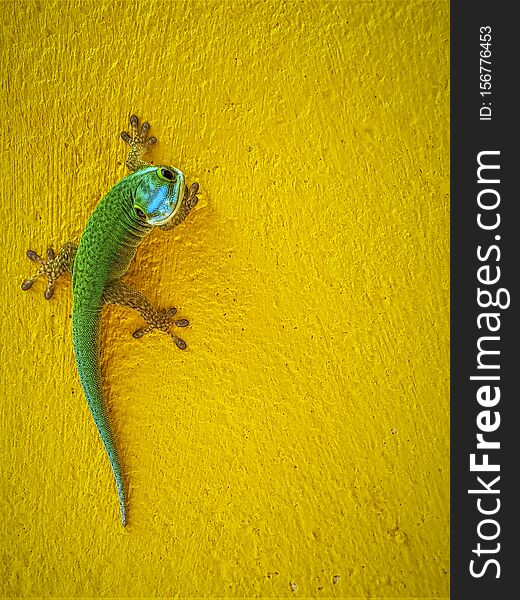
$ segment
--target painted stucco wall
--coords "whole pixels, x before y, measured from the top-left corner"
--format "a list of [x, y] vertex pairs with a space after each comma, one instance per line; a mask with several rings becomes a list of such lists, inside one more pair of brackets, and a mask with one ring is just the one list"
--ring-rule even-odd
[[[448, 597], [449, 552], [449, 429], [448, 378], [449, 6], [447, 1], [229, 2], [71, 2], [2, 2], [1, 147], [2, 279], [0, 493], [0, 595], [83, 597]], [[79, 238], [88, 216], [104, 193], [124, 175], [125, 146], [118, 136], [132, 111], [149, 120], [158, 139], [152, 161], [175, 164], [200, 185], [200, 204], [173, 233], [155, 232], [141, 247], [126, 280], [161, 307], [177, 306], [190, 323], [185, 353], [160, 334], [131, 338], [141, 319], [125, 309], [107, 308], [104, 319], [102, 367], [108, 403], [129, 486], [129, 526], [121, 528], [112, 476], [77, 380], [70, 335], [70, 279], [61, 280], [51, 301], [44, 301], [42, 280], [23, 293], [19, 284], [34, 270], [24, 253]]]

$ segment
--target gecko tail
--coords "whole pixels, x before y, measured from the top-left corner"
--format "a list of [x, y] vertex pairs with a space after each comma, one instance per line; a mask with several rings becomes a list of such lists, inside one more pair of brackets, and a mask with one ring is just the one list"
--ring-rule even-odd
[[100, 424], [96, 423], [101, 438], [105, 447], [106, 452], [108, 456], [117, 489], [122, 526], [126, 528], [127, 521], [126, 500], [126, 496], [122, 471], [121, 466], [112, 435], [111, 430]]
[[110, 453], [109, 456], [117, 488], [119, 504], [122, 526], [126, 527], [127, 522], [126, 505], [126, 496], [119, 461], [117, 461], [117, 471], [114, 467]]
[[82, 311], [73, 308], [72, 320], [74, 349], [79, 376], [90, 411], [109, 460], [117, 489], [121, 519], [123, 527], [127, 525], [126, 498], [123, 473], [110, 422], [103, 396], [99, 363], [99, 326], [101, 310], [90, 310]]
[[121, 517], [122, 527], [126, 527], [127, 522], [126, 511], [126, 507], [124, 495], [122, 496], [118, 489], [120, 507]]

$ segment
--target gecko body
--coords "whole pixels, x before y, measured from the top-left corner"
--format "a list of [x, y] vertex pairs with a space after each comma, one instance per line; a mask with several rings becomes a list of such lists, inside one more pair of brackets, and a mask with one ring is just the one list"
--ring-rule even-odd
[[183, 173], [172, 166], [151, 166], [143, 161], [142, 157], [156, 140], [145, 138], [150, 125], [146, 121], [139, 132], [137, 117], [131, 115], [132, 136], [124, 132], [120, 135], [130, 146], [129, 156], [126, 164], [132, 172], [113, 187], [100, 202], [89, 219], [78, 245], [67, 241], [56, 257], [52, 249], [48, 249], [46, 261], [30, 249], [26, 255], [41, 267], [33, 277], [23, 282], [22, 289], [28, 290], [39, 276], [46, 276], [48, 281], [45, 297], [49, 300], [53, 293], [54, 283], [66, 270], [72, 274], [72, 336], [78, 375], [91, 413], [109, 459], [118, 492], [122, 525], [126, 525], [126, 496], [122, 468], [105, 404], [100, 371], [100, 325], [103, 306], [110, 303], [126, 306], [138, 311], [147, 323], [147, 327], [134, 332], [134, 337], [138, 338], [152, 330], [160, 330], [169, 334], [180, 349], [186, 349], [186, 343], [171, 332], [171, 326], [184, 327], [188, 325], [187, 319], [174, 319], [176, 309], [157, 311], [144, 296], [121, 281], [141, 242], [154, 228], [171, 229], [186, 217], [197, 202], [198, 184], [194, 183], [188, 191]]

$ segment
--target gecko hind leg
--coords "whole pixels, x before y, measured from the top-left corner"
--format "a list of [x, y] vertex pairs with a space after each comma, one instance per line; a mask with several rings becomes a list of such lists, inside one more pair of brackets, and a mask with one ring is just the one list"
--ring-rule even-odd
[[105, 303], [131, 308], [139, 313], [147, 323], [146, 327], [138, 329], [133, 333], [133, 337], [138, 339], [147, 333], [156, 330], [166, 333], [172, 338], [179, 349], [184, 350], [187, 346], [186, 342], [171, 332], [172, 326], [184, 328], [189, 325], [188, 319], [173, 319], [177, 312], [176, 308], [158, 310], [154, 308], [145, 296], [141, 293], [128, 286], [120, 280], [116, 280], [109, 283], [105, 289], [104, 296]]
[[71, 242], [67, 242], [62, 247], [56, 256], [52, 247], [47, 249], [45, 260], [32, 250], [27, 250], [27, 257], [38, 264], [39, 268], [33, 276], [25, 280], [21, 285], [22, 290], [26, 291], [30, 289], [35, 281], [42, 276], [47, 278], [47, 287], [43, 296], [48, 300], [53, 296], [55, 281], [66, 272], [72, 273], [73, 262], [77, 249], [77, 245]]
[[139, 131], [139, 122], [136, 115], [130, 115], [130, 122], [132, 133], [131, 135], [125, 131], [120, 134], [122, 138], [130, 147], [126, 164], [130, 171], [135, 171], [150, 165], [141, 158], [148, 153], [152, 145], [156, 143], [157, 139], [153, 136], [146, 139], [150, 125], [147, 121], [143, 122]]

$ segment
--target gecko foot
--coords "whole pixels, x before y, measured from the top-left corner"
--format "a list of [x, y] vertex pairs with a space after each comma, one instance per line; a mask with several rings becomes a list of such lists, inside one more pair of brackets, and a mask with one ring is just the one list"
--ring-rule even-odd
[[27, 250], [27, 257], [32, 261], [38, 264], [39, 268], [35, 274], [30, 278], [25, 280], [21, 285], [22, 290], [26, 291], [30, 289], [38, 277], [43, 276], [47, 278], [47, 287], [43, 296], [48, 300], [52, 297], [56, 280], [67, 271], [71, 272], [73, 260], [77, 249], [77, 245], [67, 242], [60, 250], [57, 257], [52, 247], [47, 249], [45, 260], [32, 250]]
[[166, 333], [173, 339], [178, 348], [182, 350], [186, 349], [187, 345], [185, 341], [179, 338], [171, 332], [172, 326], [181, 327], [187, 327], [190, 322], [186, 319], [175, 318], [177, 312], [176, 308], [157, 310], [153, 306], [143, 294], [132, 288], [120, 280], [114, 280], [106, 286], [104, 293], [104, 301], [109, 304], [113, 304], [133, 309], [138, 312], [146, 323], [146, 327], [138, 329], [133, 333], [133, 337], [137, 339], [150, 332], [156, 330]]
[[188, 188], [186, 186], [184, 195], [179, 208], [171, 220], [167, 223], [158, 227], [162, 230], [171, 230], [177, 225], [185, 219], [198, 202], [198, 198], [197, 193], [199, 189], [199, 184], [195, 182]]
[[149, 165], [141, 159], [149, 150], [152, 145], [156, 143], [157, 139], [153, 136], [147, 139], [147, 134], [151, 126], [147, 121], [143, 122], [139, 130], [139, 122], [136, 115], [131, 115], [130, 122], [132, 132], [131, 135], [125, 131], [121, 132], [121, 137], [130, 147], [129, 153], [126, 162], [127, 166], [132, 172]]
[[171, 327], [174, 326], [183, 328], [189, 326], [189, 321], [186, 319], [173, 319], [177, 312], [177, 308], [171, 308], [168, 310], [164, 309], [155, 312], [155, 315], [147, 317], [147, 327], [136, 330], [133, 334], [133, 337], [137, 339], [150, 332], [155, 330], [159, 330], [164, 332], [171, 336], [178, 348], [182, 350], [186, 349], [187, 345], [185, 341], [175, 335], [171, 331]]

